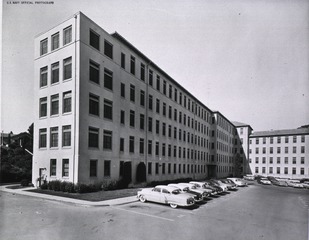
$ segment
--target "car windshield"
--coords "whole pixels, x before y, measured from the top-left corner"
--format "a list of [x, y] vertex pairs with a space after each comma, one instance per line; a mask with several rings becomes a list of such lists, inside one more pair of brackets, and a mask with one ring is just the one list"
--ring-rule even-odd
[[196, 189], [196, 187], [197, 186], [193, 185], [192, 184], [191, 189]]
[[190, 188], [187, 187], [183, 188], [183, 190], [184, 192], [188, 192], [190, 190], [188, 189]]
[[172, 194], [178, 195], [176, 194], [180, 194], [180, 190], [178, 189], [174, 190], [173, 189]]

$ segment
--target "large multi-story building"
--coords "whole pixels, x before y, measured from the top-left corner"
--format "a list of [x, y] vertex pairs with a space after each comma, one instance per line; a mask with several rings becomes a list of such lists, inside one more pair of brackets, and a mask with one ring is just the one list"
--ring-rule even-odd
[[305, 127], [301, 127], [297, 129], [282, 130], [278, 130], [255, 132], [249, 137], [250, 144], [249, 151], [249, 161], [252, 173], [258, 175], [297, 179], [309, 177], [309, 126]]
[[[270, 169], [277, 174], [287, 171], [280, 166], [266, 167], [266, 156], [253, 156], [249, 151], [249, 140], [263, 138], [263, 133], [252, 133], [252, 128], [248, 125], [230, 121], [219, 112], [212, 111], [118, 33], [109, 34], [79, 11], [70, 18], [35, 38], [35, 82], [34, 86], [35, 108], [34, 130], [33, 183], [37, 183], [37, 179], [43, 176], [47, 181], [56, 180], [69, 181], [75, 183], [93, 183], [105, 180], [117, 180], [128, 174], [134, 183], [136, 181], [137, 169], [141, 169], [148, 182], [171, 179], [186, 178], [198, 179], [236, 175], [243, 175], [249, 172], [271, 174]], [[309, 176], [308, 155], [308, 135], [299, 139], [300, 154], [292, 157], [291, 172], [293, 176]], [[249, 163], [249, 159], [261, 158], [262, 167]], [[301, 167], [294, 165], [294, 157], [296, 161]]]
[[[33, 183], [43, 172], [47, 180], [59, 179], [68, 181], [89, 183], [110, 179], [119, 179], [129, 168], [134, 182], [137, 167], [140, 163], [145, 164], [147, 181], [182, 178], [188, 177], [203, 178], [209, 175], [214, 177], [219, 169], [220, 176], [231, 175], [233, 171], [230, 141], [226, 136], [232, 137], [232, 125], [220, 114], [215, 114], [119, 34], [109, 34], [80, 12], [69, 19], [35, 38], [35, 117], [33, 173]], [[124, 162], [129, 162], [131, 167], [124, 170]], [[220, 143], [216, 143], [218, 138]]]

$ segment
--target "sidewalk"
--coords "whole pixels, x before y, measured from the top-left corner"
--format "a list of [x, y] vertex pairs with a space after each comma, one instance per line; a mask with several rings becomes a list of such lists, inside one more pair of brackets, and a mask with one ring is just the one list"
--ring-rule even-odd
[[138, 200], [136, 196], [127, 197], [108, 200], [102, 201], [94, 201], [96, 202], [77, 199], [63, 197], [44, 194], [26, 191], [29, 190], [36, 189], [35, 187], [31, 187], [19, 189], [10, 189], [5, 187], [9, 186], [11, 185], [3, 185], [5, 186], [0, 186], [0, 191], [2, 191], [14, 194], [18, 194], [33, 197], [49, 200], [53, 201], [57, 201], [67, 203], [84, 206], [91, 207], [96, 207], [109, 206], [120, 205], [128, 203], [135, 202]]

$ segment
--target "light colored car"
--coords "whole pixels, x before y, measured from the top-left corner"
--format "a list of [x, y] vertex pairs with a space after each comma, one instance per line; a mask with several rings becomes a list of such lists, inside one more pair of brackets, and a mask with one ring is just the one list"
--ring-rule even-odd
[[309, 189], [309, 181], [305, 181], [301, 184], [303, 184], [303, 187]]
[[271, 185], [271, 181], [266, 178], [261, 178], [260, 181], [261, 184], [267, 185]]
[[166, 204], [168, 204], [173, 208], [177, 208], [177, 206], [185, 206], [183, 207], [191, 206], [195, 204], [195, 202], [192, 196], [188, 196], [188, 194], [184, 194], [180, 192], [180, 190], [174, 187], [167, 186], [161, 185], [159, 185], [153, 188], [149, 188], [141, 189], [143, 190], [137, 192], [137, 196], [140, 201], [143, 202], [149, 201], [154, 202]]
[[289, 180], [285, 182], [287, 183], [287, 185], [291, 187], [298, 188], [304, 188], [304, 187], [303, 183], [299, 183], [301, 182], [297, 180]]
[[207, 191], [209, 197], [209, 195], [214, 195], [216, 191], [215, 190], [215, 189], [207, 185], [204, 182], [192, 181], [188, 183], [193, 184], [199, 189], [203, 189], [201, 190]]
[[192, 190], [194, 189], [189, 189], [189, 187], [187, 186], [185, 186], [181, 184], [168, 184], [168, 186], [178, 188], [176, 189], [180, 189], [181, 193], [185, 193], [193, 197], [196, 203], [197, 202], [201, 202], [203, 199], [203, 195], [197, 191]]
[[203, 198], [207, 198], [209, 195], [209, 194], [205, 189], [197, 188], [194, 184], [190, 183], [178, 183], [181, 185], [189, 187], [190, 190], [193, 190], [201, 194], [202, 194]]
[[246, 180], [251, 181], [255, 180], [255, 176], [254, 175], [250, 175], [248, 174], [244, 176], [243, 179]]
[[243, 187], [247, 186], [247, 183], [241, 179], [239, 178], [226, 178], [232, 181], [239, 187]]
[[220, 181], [215, 179], [212, 179], [209, 181], [215, 184], [220, 187], [223, 191], [223, 192], [227, 192], [228, 190], [228, 189], [227, 185]]
[[227, 185], [229, 191], [230, 190], [236, 190], [237, 189], [237, 185], [235, 183], [228, 179], [221, 179], [220, 181]]

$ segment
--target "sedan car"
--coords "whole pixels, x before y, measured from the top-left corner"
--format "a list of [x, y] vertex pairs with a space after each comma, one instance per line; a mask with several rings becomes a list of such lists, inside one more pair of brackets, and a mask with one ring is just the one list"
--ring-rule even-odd
[[215, 184], [220, 187], [223, 191], [223, 192], [227, 192], [228, 190], [228, 189], [227, 185], [218, 180], [214, 179], [212, 179], [209, 181]]
[[193, 184], [197, 187], [195, 188], [201, 189], [207, 192], [209, 197], [209, 195], [214, 195], [216, 192], [217, 191], [213, 188], [209, 186], [208, 186], [203, 182], [192, 181], [188, 183]]
[[180, 190], [174, 187], [167, 186], [161, 185], [159, 185], [153, 188], [149, 188], [141, 189], [143, 190], [137, 192], [137, 196], [140, 201], [143, 202], [149, 201], [154, 202], [166, 204], [168, 204], [173, 208], [177, 208], [177, 206], [185, 206], [185, 207], [194, 205], [195, 203], [193, 197], [186, 194], [181, 193]]
[[201, 189], [196, 187], [194, 184], [190, 183], [178, 183], [181, 185], [189, 187], [189, 189], [199, 193], [202, 194], [203, 198], [207, 198], [209, 195], [208, 191], [205, 190], [207, 189]]
[[260, 178], [259, 181], [260, 184], [267, 185], [271, 185], [271, 181], [266, 178]]
[[289, 180], [288, 182], [287, 180], [287, 185], [291, 187], [298, 188], [304, 188], [304, 187], [303, 183], [300, 183], [300, 181], [294, 180]]
[[181, 184], [168, 184], [168, 186], [178, 188], [181, 192], [182, 193], [186, 193], [194, 198], [195, 202], [201, 202], [203, 200], [203, 196], [200, 192], [196, 191], [193, 190], [195, 189], [189, 189], [189, 187]]
[[228, 179], [221, 179], [220, 181], [227, 185], [229, 191], [230, 190], [236, 190], [237, 189], [237, 185], [232, 181]]
[[241, 179], [239, 178], [226, 178], [232, 181], [239, 187], [243, 187], [247, 186], [247, 183]]

